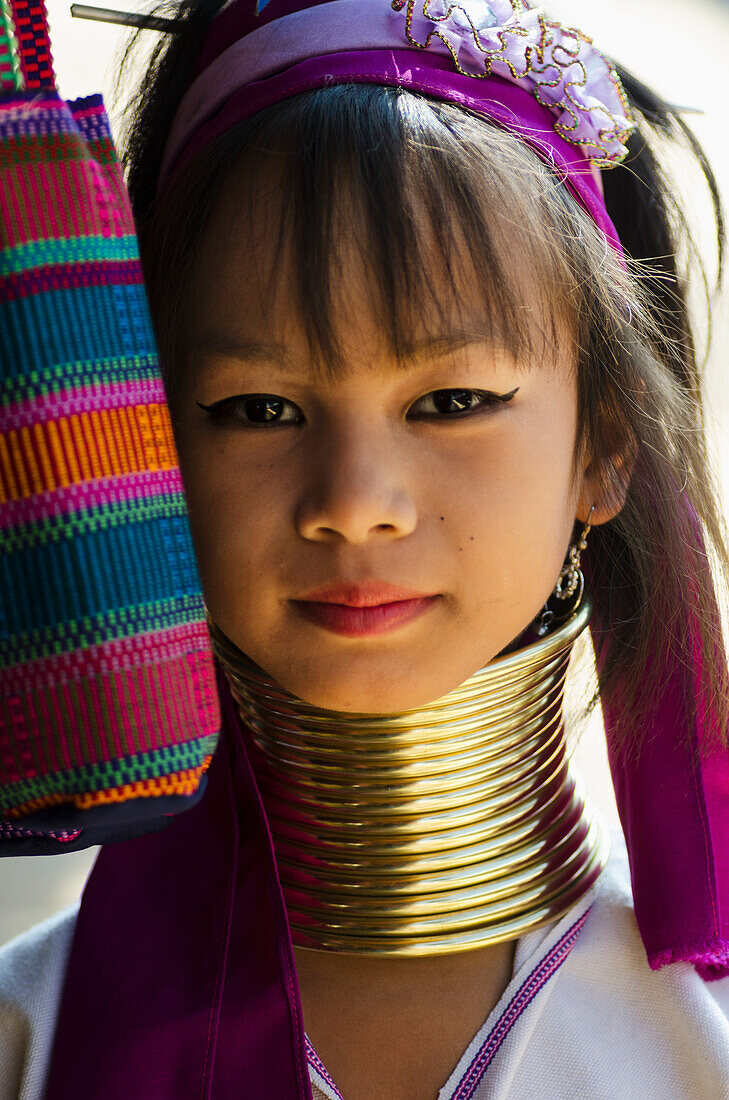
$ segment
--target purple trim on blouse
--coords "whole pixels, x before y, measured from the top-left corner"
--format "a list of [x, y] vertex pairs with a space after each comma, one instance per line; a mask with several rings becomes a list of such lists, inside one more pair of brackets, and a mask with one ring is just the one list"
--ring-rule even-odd
[[571, 926], [530, 973], [511, 1000], [473, 1058], [454, 1091], [451, 1100], [470, 1100], [500, 1048], [520, 1017], [539, 992], [564, 963], [575, 945], [592, 909], [592, 904]]
[[305, 1036], [306, 1052], [308, 1064], [313, 1069], [315, 1073], [333, 1093], [337, 1100], [344, 1100], [336, 1085], [316, 1051], [308, 1036]]
[[[593, 908], [592, 903], [549, 950], [524, 980], [486, 1036], [450, 1095], [450, 1100], [470, 1100], [508, 1035], [539, 992], [566, 961], [576, 943]], [[315, 1073], [326, 1085], [338, 1100], [343, 1098], [308, 1036], [305, 1036], [306, 1052], [308, 1063]]]

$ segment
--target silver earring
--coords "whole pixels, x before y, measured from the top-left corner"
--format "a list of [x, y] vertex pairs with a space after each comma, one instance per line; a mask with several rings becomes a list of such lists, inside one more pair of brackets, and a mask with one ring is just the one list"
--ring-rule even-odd
[[592, 505], [588, 519], [578, 540], [569, 547], [567, 560], [560, 573], [553, 591], [554, 597], [561, 600], [567, 599], [573, 596], [578, 589], [584, 585], [584, 580], [580, 567], [581, 554], [587, 547], [586, 539], [591, 529], [591, 520], [596, 505]]
[[[540, 637], [544, 636], [552, 627], [573, 613], [580, 604], [584, 587], [584, 579], [580, 566], [581, 555], [587, 547], [587, 537], [591, 529], [591, 521], [595, 508], [594, 504], [590, 510], [587, 521], [577, 541], [570, 546], [567, 557], [551, 595], [540, 613], [531, 625], [531, 629]], [[554, 608], [553, 601], [564, 601], [572, 599], [572, 604], [568, 609]]]

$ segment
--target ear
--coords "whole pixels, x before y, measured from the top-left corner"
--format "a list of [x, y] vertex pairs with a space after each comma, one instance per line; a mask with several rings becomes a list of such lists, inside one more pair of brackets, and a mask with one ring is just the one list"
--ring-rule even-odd
[[623, 508], [636, 462], [637, 450], [636, 445], [632, 444], [605, 458], [590, 461], [583, 471], [582, 480], [576, 515], [579, 522], [586, 523], [593, 507], [591, 526], [596, 526], [607, 522], [615, 517]]

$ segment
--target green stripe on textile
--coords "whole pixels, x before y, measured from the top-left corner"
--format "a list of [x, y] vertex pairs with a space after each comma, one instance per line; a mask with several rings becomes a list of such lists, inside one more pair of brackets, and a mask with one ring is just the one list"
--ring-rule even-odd
[[[180, 625], [196, 624], [205, 621], [205, 611], [201, 595], [184, 595], [156, 601], [140, 606], [112, 609], [96, 615], [43, 627], [0, 640], [0, 669], [22, 666], [28, 662], [83, 648], [87, 648], [126, 637], [167, 630]], [[18, 682], [22, 683], [23, 669], [18, 667]]]
[[126, 261], [138, 259], [138, 248], [136, 238], [132, 236], [108, 239], [99, 235], [76, 238], [36, 241], [0, 251], [0, 277], [28, 272], [41, 268], [66, 264], [111, 261]]
[[59, 794], [68, 796], [115, 789], [130, 784], [197, 768], [213, 753], [218, 738], [216, 733], [206, 735], [193, 741], [116, 760], [88, 765], [4, 784], [0, 790], [0, 812], [4, 813], [29, 802]]
[[83, 162], [91, 160], [87, 144], [76, 134], [52, 133], [38, 136], [17, 136], [12, 141], [0, 145], [0, 168], [5, 169], [18, 165], [26, 167], [32, 164], [62, 161], [67, 163], [76, 162]]
[[0, 552], [6, 554], [18, 552], [51, 542], [58, 543], [62, 538], [73, 540], [93, 532], [110, 529], [131, 524], [187, 515], [184, 493], [177, 491], [122, 501], [103, 503], [93, 507], [40, 519], [26, 525], [21, 525], [0, 531]]
[[111, 138], [105, 137], [87, 137], [87, 143], [94, 160], [98, 163], [104, 166], [114, 165], [118, 163], [118, 158], [115, 146]]
[[19, 91], [23, 89], [24, 83], [20, 63], [17, 40], [15, 32], [12, 10], [8, 0], [0, 0], [0, 92]]
[[0, 378], [0, 405], [6, 405], [67, 390], [71, 390], [87, 386], [129, 382], [135, 380], [159, 379], [159, 363], [156, 355], [142, 356], [123, 356], [53, 364], [43, 371], [32, 370], [21, 376]]

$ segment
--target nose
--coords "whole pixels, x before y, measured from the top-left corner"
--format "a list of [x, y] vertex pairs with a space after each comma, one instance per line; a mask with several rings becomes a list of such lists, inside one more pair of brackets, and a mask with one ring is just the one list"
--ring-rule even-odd
[[359, 431], [340, 434], [313, 456], [308, 477], [296, 510], [296, 527], [302, 537], [315, 542], [346, 542], [360, 545], [375, 537], [402, 538], [412, 533], [417, 525], [416, 505], [406, 484], [407, 476], [402, 459], [386, 441], [360, 427]]

